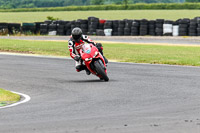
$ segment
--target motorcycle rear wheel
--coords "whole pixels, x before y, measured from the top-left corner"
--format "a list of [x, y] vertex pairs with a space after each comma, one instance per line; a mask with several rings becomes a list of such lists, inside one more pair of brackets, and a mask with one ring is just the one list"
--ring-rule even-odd
[[95, 63], [94, 61], [94, 65], [96, 70], [99, 75], [101, 75], [104, 80], [105, 81], [109, 81], [109, 79], [104, 69], [99, 62], [100, 61], [96, 61]]

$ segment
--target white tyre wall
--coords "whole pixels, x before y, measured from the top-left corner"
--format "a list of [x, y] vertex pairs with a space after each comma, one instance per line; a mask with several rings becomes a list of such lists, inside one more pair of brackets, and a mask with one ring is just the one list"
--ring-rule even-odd
[[111, 36], [112, 34], [112, 29], [104, 29], [104, 32], [105, 36]]
[[173, 31], [173, 25], [171, 24], [163, 24], [163, 34], [170, 33], [174, 32]]
[[175, 26], [173, 26], [173, 36], [179, 36], [179, 26], [177, 25]]

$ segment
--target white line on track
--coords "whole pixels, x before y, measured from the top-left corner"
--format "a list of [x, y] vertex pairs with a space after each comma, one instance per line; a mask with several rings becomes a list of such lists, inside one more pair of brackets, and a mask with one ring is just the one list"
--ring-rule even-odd
[[25, 94], [17, 92], [11, 91], [12, 92], [24, 97], [25, 99], [22, 101], [20, 101], [16, 103], [11, 104], [6, 106], [0, 107], [0, 109], [7, 108], [19, 105], [20, 104], [25, 103], [29, 101], [30, 101], [31, 97]]

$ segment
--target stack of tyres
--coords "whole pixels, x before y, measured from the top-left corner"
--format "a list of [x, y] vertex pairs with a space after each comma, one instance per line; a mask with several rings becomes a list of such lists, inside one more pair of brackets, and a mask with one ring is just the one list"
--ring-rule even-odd
[[16, 34], [20, 33], [21, 29], [21, 24], [17, 23], [9, 23], [8, 26], [9, 34]]
[[179, 36], [187, 36], [188, 34], [188, 28], [190, 21], [190, 19], [188, 19], [184, 18], [186, 19], [181, 19], [179, 22]]
[[65, 27], [66, 35], [71, 35], [71, 23], [73, 22], [69, 21], [65, 24]]
[[43, 23], [48, 25], [53, 23], [54, 22], [50, 20], [45, 20], [47, 21], [43, 21], [45, 22]]
[[155, 30], [156, 36], [162, 36], [163, 34], [163, 27], [164, 19], [156, 19], [156, 29]]
[[165, 20], [163, 26], [163, 35], [166, 36], [172, 36], [173, 30], [173, 21], [169, 20]]
[[195, 19], [191, 19], [189, 24], [188, 33], [189, 36], [197, 36], [197, 20]]
[[120, 36], [124, 35], [125, 22], [126, 21], [122, 20], [117, 21], [119, 22], [118, 31], [118, 35]]
[[55, 31], [57, 31], [57, 24], [50, 24], [48, 27], [48, 32]]
[[44, 23], [42, 22], [35, 22], [35, 27], [36, 27], [35, 32], [37, 35], [40, 31], [40, 25]]
[[112, 35], [114, 36], [118, 36], [118, 32], [119, 20], [113, 20], [113, 28]]
[[8, 29], [8, 23], [0, 23], [0, 30], [3, 29]]
[[125, 24], [124, 33], [125, 36], [130, 36], [131, 34], [131, 29], [133, 21], [134, 20], [125, 20]]
[[57, 23], [55, 24], [64, 25], [68, 23], [68, 21], [60, 20], [59, 20], [55, 22]]
[[200, 36], [200, 18], [198, 19], [197, 20], [197, 36]]
[[71, 32], [76, 26], [77, 25], [78, 27], [78, 23], [75, 22], [77, 21], [71, 21], [71, 25], [70, 29], [71, 27]]
[[113, 25], [113, 22], [111, 20], [107, 20], [104, 24], [104, 29], [112, 29]]
[[47, 35], [48, 33], [48, 26], [53, 22], [51, 20], [47, 20], [45, 21], [43, 22], [45, 23], [40, 24], [40, 34], [43, 35]]
[[96, 31], [96, 35], [99, 36], [105, 36], [104, 30], [102, 29], [97, 29]]
[[143, 18], [140, 22], [140, 35], [143, 36], [148, 35], [148, 22], [149, 24], [148, 20], [144, 19]]
[[149, 28], [148, 26], [149, 33], [149, 35], [154, 36], [155, 36], [156, 32], [155, 34], [156, 24], [155, 26], [156, 21], [154, 20], [150, 20], [149, 23]]
[[135, 19], [132, 23], [131, 30], [131, 35], [134, 36], [138, 36], [139, 34], [140, 21], [136, 20]]
[[107, 20], [102, 19], [100, 21], [99, 19], [99, 24], [98, 29], [102, 29], [103, 30], [104, 29], [104, 25], [106, 21]]
[[59, 24], [57, 24], [57, 35], [61, 35], [61, 36], [66, 34], [65, 27], [65, 25]]
[[74, 22], [75, 27], [76, 27], [80, 28], [81, 26], [81, 22], [78, 20]]
[[88, 20], [85, 19], [85, 20], [80, 19], [76, 21], [80, 22], [80, 27], [82, 30], [83, 34], [87, 34], [88, 30]]
[[105, 32], [106, 29], [106, 33], [111, 32], [113, 36], [121, 36], [125, 35], [127, 36], [131, 35], [132, 36], [136, 36], [140, 35], [142, 36], [146, 35], [157, 36], [163, 36], [161, 35], [168, 36], [200, 36], [200, 17], [197, 17], [191, 20], [187, 18], [183, 19], [179, 19], [175, 21], [161, 19], [151, 20], [141, 19], [143, 20], [130, 20], [126, 19], [122, 20], [99, 20], [99, 18], [94, 17], [90, 17], [86, 20], [82, 19], [80, 19], [72, 21], [67, 21], [59, 20], [55, 21], [47, 20], [43, 22], [27, 23], [20, 24], [14, 23], [0, 23], [0, 33], [5, 35], [10, 34], [16, 34], [21, 32], [27, 34], [32, 34], [39, 33], [39, 30], [41, 35], [45, 35], [52, 31], [57, 33], [57, 35], [71, 35], [71, 31], [76, 27], [82, 28], [83, 34], [103, 36], [106, 35]]
[[59, 20], [61, 21], [57, 21], [57, 35], [65, 35], [66, 34], [65, 27], [66, 23], [67, 25], [67, 21], [65, 21]]
[[113, 21], [109, 20], [107, 20], [104, 24], [104, 34], [107, 36], [111, 36], [112, 34]]
[[[113, 26], [113, 22], [111, 20], [107, 20], [104, 24], [104, 31], [107, 30], [108, 29], [112, 29]], [[106, 32], [104, 32], [104, 33], [105, 33]]]
[[173, 31], [172, 35], [175, 36], [179, 36], [179, 20], [177, 20], [173, 22]]
[[52, 21], [51, 25], [52, 24], [57, 24], [58, 21], [54, 21], [56, 20]]
[[48, 33], [48, 24], [47, 24], [43, 23], [45, 24], [40, 24], [40, 34], [43, 35], [47, 35]]
[[96, 31], [96, 35], [99, 36], [105, 36], [104, 29], [104, 25], [106, 21], [107, 20], [99, 20], [99, 26], [97, 30]]
[[8, 34], [8, 23], [0, 23], [0, 35], [4, 35]]
[[57, 25], [59, 24], [54, 23], [52, 25], [51, 23], [48, 27], [48, 35], [56, 35], [57, 33]]
[[96, 35], [96, 29], [98, 29], [99, 25], [99, 18], [93, 17], [88, 17], [88, 34], [91, 35]]
[[35, 23], [23, 23], [22, 26], [22, 33], [27, 34], [35, 34], [36, 32], [36, 27]]

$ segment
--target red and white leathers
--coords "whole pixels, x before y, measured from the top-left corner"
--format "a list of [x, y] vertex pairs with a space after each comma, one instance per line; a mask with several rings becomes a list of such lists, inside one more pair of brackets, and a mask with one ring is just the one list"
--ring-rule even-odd
[[[85, 42], [88, 43], [90, 43], [94, 45], [95, 47], [96, 45], [97, 44], [88, 37], [89, 36], [83, 35], [82, 36], [79, 42], [75, 42], [73, 38], [72, 39], [72, 35], [70, 38], [68, 42], [68, 47], [70, 52], [70, 56], [74, 59], [75, 56], [78, 55], [80, 56], [80, 49], [82, 48], [82, 44], [83, 46]], [[75, 61], [76, 65], [76, 68], [78, 72], [82, 70], [79, 66], [82, 66], [82, 60], [78, 60], [80, 61]], [[102, 46], [101, 49], [103, 49]]]

